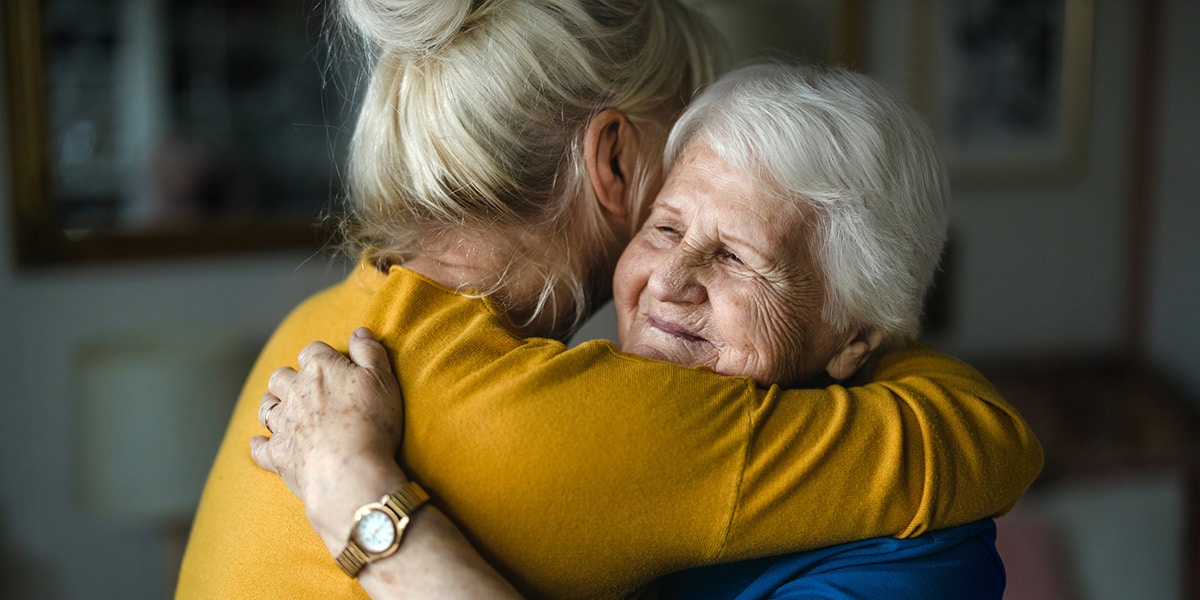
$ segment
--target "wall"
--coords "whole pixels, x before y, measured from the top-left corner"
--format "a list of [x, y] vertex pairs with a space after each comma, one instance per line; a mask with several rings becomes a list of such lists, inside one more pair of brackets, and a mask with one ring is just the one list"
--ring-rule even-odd
[[1200, 36], [1195, 35], [1200, 24], [1200, 3], [1177, 0], [1166, 4], [1162, 45], [1165, 55], [1161, 73], [1164, 80], [1159, 113], [1160, 122], [1157, 161], [1157, 187], [1154, 191], [1156, 218], [1152, 232], [1152, 263], [1149, 268], [1151, 288], [1148, 321], [1148, 342], [1153, 360], [1192, 391], [1194, 397], [1200, 395], [1200, 315], [1196, 312], [1200, 295], [1200, 169], [1200, 121], [1195, 115], [1200, 103], [1200, 82], [1196, 76], [1200, 56]]
[[[1041, 355], [1118, 355], [1123, 349], [1127, 274], [1131, 120], [1138, 3], [1122, 0], [1095, 0], [1093, 66], [1086, 167], [1077, 179], [1039, 186], [956, 189], [952, 229], [956, 247], [950, 292], [952, 300], [949, 328], [931, 339], [945, 350], [973, 359], [1017, 358]], [[1155, 189], [1151, 190], [1151, 263], [1140, 267], [1150, 272], [1146, 314], [1142, 315], [1148, 358], [1190, 390], [1192, 398], [1200, 402], [1200, 318], [1194, 310], [1200, 286], [1200, 203], [1196, 203], [1200, 137], [1193, 114], [1200, 88], [1195, 76], [1200, 9], [1194, 1], [1163, 1], [1155, 159]], [[907, 90], [910, 75], [913, 1], [869, 3], [872, 29], [869, 70], [896, 89]]]
[[98, 337], [114, 339], [144, 333], [170, 337], [174, 332], [200, 330], [240, 335], [261, 342], [291, 306], [310, 293], [341, 277], [346, 267], [343, 263], [302, 253], [20, 271], [13, 267], [8, 153], [6, 123], [0, 126], [0, 221], [0, 597], [34, 599], [169, 598], [175, 550], [166, 531], [149, 524], [109, 522], [91, 515], [77, 496], [76, 440], [72, 436], [72, 359], [80, 343]]
[[168, 550], [157, 531], [147, 526], [108, 524], [89, 516], [74, 494], [74, 440], [70, 438], [71, 358], [79, 342], [96, 336], [117, 337], [143, 331], [162, 332], [193, 327], [245, 333], [262, 339], [295, 301], [339, 275], [339, 268], [323, 266], [324, 260], [301, 267], [306, 256], [296, 255], [247, 259], [149, 265], [30, 274], [5, 271], [0, 282], [3, 291], [0, 324], [4, 342], [0, 365], [0, 476], [0, 546], [3, 550], [0, 596], [30, 598], [159, 598], [171, 567], [161, 563]]
[[[1131, 23], [1133, 2], [1096, 2], [1093, 86], [1086, 165], [1079, 179], [1053, 184], [1022, 187], [990, 186], [986, 188], [955, 186], [952, 234], [956, 244], [950, 292], [954, 299], [949, 330], [933, 340], [948, 351], [970, 357], [1035, 353], [1107, 352], [1119, 345], [1125, 233], [1121, 221], [1126, 200], [1130, 72], [1133, 45]], [[907, 89], [911, 72], [911, 39], [909, 26], [894, 25], [909, 15], [894, 12], [913, 10], [904, 3], [886, 3], [892, 14], [875, 12], [873, 31], [887, 32], [870, 51], [870, 69], [897, 89]]]

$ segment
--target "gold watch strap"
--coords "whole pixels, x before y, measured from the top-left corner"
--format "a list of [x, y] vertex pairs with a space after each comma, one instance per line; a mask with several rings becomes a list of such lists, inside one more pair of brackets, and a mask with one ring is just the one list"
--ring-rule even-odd
[[336, 559], [338, 565], [347, 575], [356, 579], [359, 573], [368, 561], [368, 557], [355, 542], [352, 538]]
[[337, 564], [348, 576], [355, 578], [368, 563], [376, 559], [385, 557], [393, 553], [401, 540], [405, 526], [415, 511], [428, 501], [429, 497], [426, 491], [414, 481], [410, 481], [393, 493], [383, 496], [379, 503], [395, 513], [402, 524], [396, 533], [397, 538], [395, 547], [385, 554], [377, 555], [368, 555], [358, 544], [354, 538], [354, 532], [355, 526], [353, 526], [346, 546], [336, 559]]
[[416, 481], [410, 481], [398, 490], [384, 497], [381, 502], [393, 510], [401, 517], [410, 517], [422, 505], [430, 499], [427, 493]]

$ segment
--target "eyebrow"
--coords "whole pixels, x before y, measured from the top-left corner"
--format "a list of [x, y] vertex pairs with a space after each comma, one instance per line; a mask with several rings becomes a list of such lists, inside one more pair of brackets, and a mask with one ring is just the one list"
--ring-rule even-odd
[[724, 247], [733, 251], [733, 253], [743, 258], [747, 251], [751, 254], [755, 255], [758, 259], [764, 262], [769, 262], [773, 259], [756, 244], [745, 238], [722, 230], [719, 235], [720, 241]]
[[670, 212], [672, 214], [678, 215], [680, 212], [677, 208], [659, 199], [655, 199], [650, 206], [650, 214], [663, 210]]
[[[753, 256], [763, 263], [776, 263], [780, 261], [780, 257], [773, 257], [748, 238], [732, 233], [725, 229], [719, 229], [717, 240], [721, 247], [744, 259], [748, 256]], [[651, 215], [661, 210], [671, 217], [682, 219], [682, 211], [676, 206], [668, 201], [661, 201], [656, 199], [651, 207]], [[781, 240], [781, 247], [786, 244], [786, 240]]]

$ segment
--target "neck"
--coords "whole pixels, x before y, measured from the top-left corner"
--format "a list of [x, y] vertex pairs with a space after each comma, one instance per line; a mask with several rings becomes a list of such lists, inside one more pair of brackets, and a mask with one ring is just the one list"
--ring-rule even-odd
[[[573, 314], [570, 310], [560, 310], [556, 320], [552, 314], [543, 314], [534, 319], [534, 311], [544, 284], [543, 276], [534, 269], [512, 268], [524, 261], [512, 260], [520, 245], [509, 242], [491, 243], [492, 238], [475, 231], [461, 234], [444, 234], [426, 245], [426, 250], [404, 262], [404, 266], [448, 288], [466, 290], [478, 290], [487, 293], [505, 310], [519, 335], [530, 337], [560, 338], [565, 336], [565, 324]], [[499, 248], [513, 248], [508, 253]]]

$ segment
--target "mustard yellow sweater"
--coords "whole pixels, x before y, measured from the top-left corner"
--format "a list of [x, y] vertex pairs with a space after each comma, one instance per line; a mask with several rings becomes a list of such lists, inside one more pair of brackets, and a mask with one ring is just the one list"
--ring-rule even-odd
[[869, 385], [811, 390], [758, 389], [748, 378], [731, 378], [620, 353], [609, 342], [589, 342], [570, 350], [554, 340], [514, 338], [503, 315], [486, 300], [466, 298], [398, 266], [385, 275], [362, 266], [345, 281], [308, 299], [288, 317], [268, 343], [247, 381], [205, 489], [181, 570], [178, 598], [363, 598], [362, 588], [342, 573], [306, 520], [303, 507], [277, 477], [257, 469], [248, 453], [248, 439], [264, 432], [257, 420], [257, 405], [273, 369], [294, 362], [300, 348], [317, 338], [343, 350], [352, 329], [370, 325], [392, 351], [405, 397], [404, 468], [430, 491], [437, 505], [460, 525], [484, 554], [525, 593], [551, 598], [628, 596], [664, 573], [698, 565], [801, 550], [880, 535], [909, 536], [1002, 513], [1015, 503], [1042, 467], [1041, 448], [1018, 413], [972, 368], [923, 346], [896, 352], [880, 361]]

